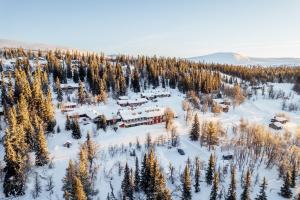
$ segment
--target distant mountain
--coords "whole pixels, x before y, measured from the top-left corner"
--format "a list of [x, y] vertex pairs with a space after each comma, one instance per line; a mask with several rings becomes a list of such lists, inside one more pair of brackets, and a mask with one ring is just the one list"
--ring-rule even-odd
[[240, 65], [244, 65], [248, 66], [252, 65], [271, 66], [283, 66], [281, 65], [290, 66], [300, 66], [300, 58], [290, 58], [286, 57], [280, 58], [266, 58], [250, 57], [242, 55], [237, 53], [227, 52], [220, 52], [222, 53], [217, 53], [201, 56], [189, 58], [189, 60], [195, 61], [197, 62], [214, 63], [225, 64]]
[[30, 43], [19, 41], [14, 40], [0, 39], [0, 48], [8, 47], [11, 48], [17, 48], [21, 47], [25, 49], [38, 50], [38, 49], [42, 50], [46, 50], [63, 49], [69, 49], [69, 48], [57, 45], [53, 45], [38, 43]]

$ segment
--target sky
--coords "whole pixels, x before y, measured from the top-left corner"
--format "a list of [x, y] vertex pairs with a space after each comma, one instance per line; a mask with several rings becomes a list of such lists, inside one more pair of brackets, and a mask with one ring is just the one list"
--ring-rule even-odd
[[0, 39], [6, 39], [65, 46], [85, 50], [100, 52], [107, 54], [118, 54], [123, 53], [133, 55], [139, 54], [165, 56], [190, 57], [218, 52], [236, 52], [245, 55], [260, 57], [300, 57], [300, 0], [294, 0], [168, 0], [50, 0], [0, 0]]

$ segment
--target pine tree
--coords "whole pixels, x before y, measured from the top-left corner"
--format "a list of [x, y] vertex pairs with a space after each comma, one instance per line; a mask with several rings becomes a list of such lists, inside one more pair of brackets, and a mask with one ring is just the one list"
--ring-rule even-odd
[[148, 189], [149, 179], [149, 174], [147, 173], [148, 171], [148, 158], [146, 153], [145, 152], [143, 159], [141, 170], [141, 188], [146, 194], [147, 187]]
[[262, 184], [260, 186], [260, 191], [256, 198], [254, 199], [257, 200], [267, 200], [266, 190], [267, 186], [266, 178], [264, 176]]
[[235, 175], [236, 177], [235, 169], [233, 166], [231, 169], [231, 180], [228, 191], [226, 198], [226, 200], [234, 200], [238, 199], [236, 197], [236, 180]]
[[135, 67], [132, 78], [132, 83], [133, 91], [136, 93], [140, 92], [140, 85], [139, 81], [140, 81], [138, 69], [136, 68]]
[[283, 184], [280, 190], [280, 195], [285, 198], [291, 198], [292, 196], [292, 192], [290, 188], [291, 182], [290, 184], [291, 180], [290, 173], [289, 171], [285, 173], [287, 174], [285, 175]]
[[8, 112], [8, 117], [7, 119], [8, 123], [8, 127], [5, 132], [5, 137], [4, 144], [5, 152], [4, 161], [7, 163], [4, 169], [5, 173], [3, 184], [3, 191], [6, 197], [25, 195], [25, 184], [26, 180], [25, 171], [25, 166], [28, 159], [27, 151], [28, 153], [28, 147], [25, 141], [25, 133], [22, 124], [17, 124], [15, 107], [11, 107]]
[[126, 163], [124, 171], [124, 176], [121, 186], [124, 199], [129, 198], [127, 199], [132, 200], [133, 198], [133, 190], [132, 185], [130, 179], [130, 171], [128, 167], [127, 163]]
[[200, 125], [198, 115], [196, 114], [194, 118], [194, 122], [192, 126], [192, 128], [190, 132], [190, 139], [193, 141], [197, 141], [199, 139], [200, 133]]
[[195, 182], [194, 186], [196, 194], [198, 192], [200, 192], [200, 174], [201, 176], [200, 167], [200, 161], [198, 157], [196, 157], [195, 160], [195, 176], [194, 174], [195, 178]]
[[107, 96], [103, 81], [101, 78], [99, 81], [99, 89], [97, 97], [97, 102], [101, 102], [106, 103], [107, 99]]
[[71, 131], [71, 121], [69, 116], [67, 114], [66, 119], [65, 130], [69, 131], [70, 129]]
[[80, 139], [81, 137], [81, 132], [80, 127], [78, 121], [77, 117], [76, 119], [75, 117], [74, 120], [72, 122], [72, 137], [75, 139]]
[[182, 195], [181, 199], [184, 200], [190, 200], [192, 199], [191, 186], [191, 181], [189, 165], [187, 164], [185, 167], [182, 179]]
[[43, 128], [41, 124], [39, 126], [37, 137], [38, 146], [37, 144], [36, 158], [35, 163], [38, 166], [42, 166], [46, 165], [49, 161], [49, 154], [47, 149], [47, 145], [45, 137]]
[[66, 174], [64, 178], [63, 179], [63, 184], [62, 191], [64, 191], [64, 198], [66, 199], [70, 199], [71, 194], [73, 193], [74, 179], [76, 175], [76, 169], [74, 164], [72, 160], [70, 160], [68, 164], [68, 166], [66, 170]]
[[75, 176], [74, 179], [74, 189], [72, 197], [72, 200], [87, 200], [87, 197], [85, 193], [81, 182], [79, 178]]
[[139, 192], [140, 188], [140, 174], [138, 157], [136, 157], [135, 164], [135, 175], [134, 179], [135, 191], [138, 192]]
[[79, 84], [78, 93], [78, 101], [80, 104], [84, 104], [85, 100], [85, 93], [83, 84], [80, 80]]
[[248, 168], [246, 175], [244, 179], [243, 186], [243, 190], [241, 196], [241, 200], [250, 200], [250, 196], [251, 182], [251, 174], [249, 169]]
[[214, 123], [213, 122], [209, 122], [207, 128], [207, 142], [209, 147], [209, 151], [211, 150], [211, 146], [213, 145], [217, 145], [218, 144], [218, 140], [217, 131]]
[[77, 83], [79, 82], [79, 73], [77, 69], [74, 69], [73, 74], [73, 80], [76, 84]]
[[57, 100], [60, 102], [62, 102], [63, 98], [63, 93], [61, 87], [59, 78], [57, 78], [55, 84], [55, 88], [57, 96]]
[[39, 196], [42, 191], [41, 182], [40, 182], [38, 173], [36, 171], [35, 175], [34, 184], [34, 188], [32, 192], [32, 195], [34, 199], [39, 197]]
[[291, 185], [289, 185], [293, 188], [295, 188], [296, 184], [296, 179], [297, 175], [296, 164], [293, 164], [291, 174]]
[[80, 178], [82, 184], [85, 192], [88, 197], [91, 192], [92, 194], [91, 189], [92, 191], [91, 186], [89, 174], [88, 161], [88, 157], [86, 147], [84, 144], [80, 149], [79, 156], [78, 176], [78, 178]]
[[210, 200], [217, 200], [218, 193], [219, 183], [219, 177], [218, 172], [215, 172], [214, 175], [213, 180], [213, 184], [211, 190], [210, 196]]
[[215, 160], [213, 154], [211, 154], [209, 160], [208, 166], [206, 172], [205, 179], [206, 177], [206, 183], [210, 185], [212, 184], [213, 179], [213, 175], [215, 171]]

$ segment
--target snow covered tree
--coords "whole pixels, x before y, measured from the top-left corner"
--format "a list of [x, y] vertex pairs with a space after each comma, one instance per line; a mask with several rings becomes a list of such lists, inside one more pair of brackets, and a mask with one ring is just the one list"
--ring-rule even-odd
[[196, 157], [195, 160], [195, 176], [194, 174], [195, 178], [195, 182], [194, 186], [195, 190], [196, 193], [200, 191], [200, 174], [201, 176], [200, 167], [200, 161], [199, 157]]
[[244, 177], [243, 184], [243, 190], [241, 196], [241, 200], [250, 200], [250, 196], [251, 184], [251, 174], [249, 168], [246, 173], [246, 176]]
[[130, 179], [130, 171], [127, 163], [126, 163], [124, 171], [124, 177], [121, 185], [123, 196], [124, 198], [122, 199], [127, 199], [132, 200], [133, 198], [133, 188], [132, 183]]
[[81, 132], [80, 127], [78, 121], [77, 117], [76, 119], [75, 117], [74, 120], [72, 122], [72, 127], [71, 125], [72, 129], [72, 137], [75, 139], [80, 139], [81, 137]]
[[209, 148], [209, 152], [211, 150], [211, 146], [219, 144], [218, 143], [218, 138], [216, 125], [212, 122], [209, 122], [207, 128], [206, 135], [207, 133], [207, 143]]
[[296, 181], [297, 173], [296, 164], [294, 164], [292, 165], [291, 178], [291, 185], [290, 185], [293, 189], [296, 185]]
[[234, 200], [238, 199], [236, 197], [236, 180], [235, 175], [236, 177], [235, 169], [233, 166], [231, 169], [231, 179], [228, 191], [226, 198], [226, 200]]
[[217, 200], [218, 195], [219, 183], [219, 177], [218, 172], [215, 172], [213, 178], [213, 184], [211, 190], [210, 196], [210, 200]]
[[99, 87], [98, 85], [99, 89], [98, 94], [96, 98], [98, 103], [102, 102], [105, 103], [106, 103], [107, 99], [107, 95], [106, 90], [104, 86], [104, 83], [102, 79], [100, 79], [99, 82]]
[[71, 121], [69, 115], [66, 116], [65, 130], [68, 130], [66, 131], [71, 130]]
[[63, 98], [63, 93], [61, 87], [59, 78], [57, 78], [55, 84], [55, 88], [57, 96], [57, 101], [62, 102]]
[[136, 93], [140, 92], [140, 80], [139, 73], [137, 68], [135, 68], [133, 74], [131, 81], [131, 84], [133, 88], [133, 91]]
[[78, 93], [78, 101], [81, 105], [84, 104], [85, 100], [85, 92], [84, 87], [82, 82], [80, 80], [79, 84]]
[[197, 113], [194, 117], [194, 120], [191, 131], [190, 132], [190, 139], [193, 141], [198, 141], [198, 140], [200, 136], [200, 124], [199, 119]]
[[292, 196], [292, 192], [290, 188], [291, 182], [290, 178], [291, 179], [290, 173], [291, 172], [287, 171], [285, 177], [284, 176], [284, 181], [282, 187], [280, 189], [280, 195], [285, 198], [291, 198]]
[[49, 155], [47, 147], [47, 143], [45, 137], [44, 131], [41, 123], [39, 126], [37, 137], [37, 149], [35, 154], [36, 156], [35, 164], [38, 166], [42, 166], [46, 165], [49, 161]]
[[32, 191], [32, 195], [34, 199], [39, 197], [40, 193], [42, 192], [42, 188], [38, 173], [36, 171], [35, 176], [34, 183], [34, 187]]
[[140, 188], [140, 175], [139, 164], [138, 157], [136, 157], [135, 164], [135, 172], [134, 181], [135, 191], [138, 192], [139, 192]]
[[262, 184], [260, 186], [260, 191], [256, 198], [254, 199], [257, 200], [267, 200], [266, 190], [267, 186], [267, 182], [265, 177], [264, 176]]
[[182, 195], [181, 199], [184, 200], [190, 200], [192, 199], [191, 184], [190, 169], [188, 163], [185, 167], [184, 172], [182, 178]]
[[213, 176], [215, 171], [215, 159], [213, 155], [214, 154], [211, 154], [209, 160], [209, 162], [207, 168], [205, 177], [206, 181], [207, 184], [211, 185], [213, 180]]
[[74, 179], [76, 175], [76, 168], [73, 161], [71, 159], [68, 164], [68, 166], [66, 170], [66, 174], [64, 178], [63, 177], [63, 182], [62, 191], [64, 191], [64, 198], [67, 200], [69, 200], [70, 199], [74, 189]]
[[82, 184], [79, 178], [75, 176], [74, 179], [74, 186], [73, 190], [74, 188], [72, 195], [72, 200], [87, 200], [87, 197], [84, 191], [83, 185]]

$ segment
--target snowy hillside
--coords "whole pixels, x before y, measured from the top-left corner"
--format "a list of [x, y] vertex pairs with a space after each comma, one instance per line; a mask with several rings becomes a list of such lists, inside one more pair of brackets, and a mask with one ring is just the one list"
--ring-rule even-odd
[[231, 65], [251, 65], [272, 66], [279, 66], [283, 65], [292, 66], [300, 66], [300, 58], [284, 58], [286, 57], [278, 58], [266, 58], [250, 57], [242, 55], [237, 53], [227, 52], [219, 52], [221, 53], [217, 53], [201, 56], [189, 58], [190, 60], [208, 63], [233, 64]]

